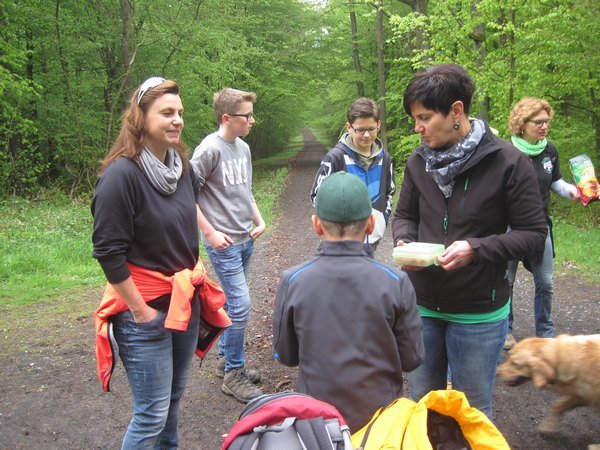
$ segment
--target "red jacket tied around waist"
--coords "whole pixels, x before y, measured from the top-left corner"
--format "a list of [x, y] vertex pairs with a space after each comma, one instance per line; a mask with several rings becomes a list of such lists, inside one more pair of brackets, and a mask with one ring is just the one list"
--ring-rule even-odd
[[[204, 322], [218, 327], [221, 331], [232, 323], [222, 308], [225, 302], [225, 294], [218, 285], [208, 278], [207, 272], [202, 262], [199, 258], [196, 266], [192, 269], [184, 269], [170, 276], [134, 265], [128, 263], [133, 281], [147, 303], [166, 294], [172, 294], [165, 322], [165, 328], [178, 331], [186, 331], [191, 315], [191, 301], [197, 288], [199, 288], [200, 308], [200, 313]], [[109, 384], [115, 362], [115, 357], [109, 336], [109, 317], [130, 309], [110, 283], [107, 283], [101, 302], [95, 314], [96, 350], [98, 376], [104, 391], [109, 391]], [[209, 348], [195, 351], [199, 356], [203, 356]], [[218, 336], [220, 332], [215, 334], [211, 342]]]

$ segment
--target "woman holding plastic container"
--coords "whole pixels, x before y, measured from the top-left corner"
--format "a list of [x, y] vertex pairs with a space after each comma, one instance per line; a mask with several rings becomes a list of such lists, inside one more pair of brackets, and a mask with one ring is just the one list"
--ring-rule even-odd
[[[103, 354], [112, 350], [104, 344], [112, 333], [128, 377], [133, 399], [133, 414], [122, 444], [122, 449], [155, 448], [176, 448], [178, 443], [177, 429], [180, 400], [188, 380], [199, 333], [199, 299], [193, 287], [184, 295], [173, 286], [185, 286], [185, 279], [195, 287], [205, 273], [199, 254], [196, 201], [199, 183], [188, 162], [184, 146], [180, 140], [183, 124], [183, 108], [176, 82], [153, 76], [144, 82], [134, 93], [123, 116], [120, 133], [104, 160], [92, 201], [94, 257], [98, 259], [109, 283], [96, 314], [97, 348], [100, 378], [106, 391], [113, 366], [104, 364]], [[172, 277], [176, 283], [168, 283]]]
[[[548, 208], [550, 197], [550, 190], [567, 199], [578, 200], [580, 196], [577, 187], [563, 180], [556, 146], [546, 139], [553, 117], [553, 109], [547, 101], [535, 98], [523, 98], [515, 106], [510, 114], [508, 122], [512, 142], [515, 147], [529, 157], [536, 176], [532, 181], [537, 181], [546, 219], [549, 227], [549, 232], [543, 247], [536, 252], [527, 255], [526, 260], [533, 275], [535, 287], [534, 301], [535, 331], [537, 337], [554, 337], [554, 329], [551, 313], [553, 290], [553, 260], [552, 223], [549, 216]], [[518, 264], [518, 260], [509, 261], [507, 275], [511, 288], [514, 283]], [[509, 349], [516, 343], [512, 333], [512, 302], [508, 328], [508, 335], [504, 345], [504, 349]]]
[[404, 95], [404, 109], [415, 121], [414, 131], [421, 135], [421, 145], [412, 153], [407, 162], [401, 191], [392, 226], [394, 241], [398, 247], [410, 242], [444, 243], [446, 249], [438, 258], [438, 264], [426, 267], [404, 266], [414, 286], [424, 326], [425, 359], [420, 367], [408, 375], [412, 400], [418, 400], [430, 390], [446, 389], [448, 368], [451, 373], [453, 388], [464, 392], [471, 405], [479, 409], [491, 418], [493, 382], [507, 330], [510, 292], [505, 276], [507, 261], [541, 247], [546, 236], [547, 228], [537, 187], [531, 181], [535, 176], [527, 157], [509, 144], [495, 136], [484, 121], [468, 118], [475, 86], [468, 73], [458, 65], [438, 65], [416, 74], [409, 84]]

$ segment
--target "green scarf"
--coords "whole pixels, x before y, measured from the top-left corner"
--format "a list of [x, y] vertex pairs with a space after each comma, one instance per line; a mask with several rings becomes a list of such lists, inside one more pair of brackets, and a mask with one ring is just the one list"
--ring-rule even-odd
[[539, 155], [543, 151], [547, 145], [547, 139], [540, 140], [533, 144], [518, 136], [512, 135], [511, 140], [514, 146], [521, 151], [531, 157]]

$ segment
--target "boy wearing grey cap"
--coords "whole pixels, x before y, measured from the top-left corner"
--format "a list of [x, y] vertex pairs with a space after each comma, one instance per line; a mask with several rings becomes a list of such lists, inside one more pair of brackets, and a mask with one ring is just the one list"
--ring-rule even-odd
[[382, 264], [368, 257], [363, 245], [364, 237], [373, 230], [374, 222], [367, 188], [359, 178], [345, 172], [338, 172], [326, 177], [317, 193], [312, 221], [315, 232], [323, 238], [315, 258], [283, 272], [277, 289], [273, 319], [273, 343], [280, 362], [288, 366], [299, 366], [298, 384], [296, 390], [333, 404], [345, 418], [352, 432], [357, 431], [368, 422], [378, 408], [384, 406], [402, 394], [402, 372], [411, 371], [419, 366], [423, 358], [422, 322], [416, 307], [415, 293], [407, 276], [401, 271]]

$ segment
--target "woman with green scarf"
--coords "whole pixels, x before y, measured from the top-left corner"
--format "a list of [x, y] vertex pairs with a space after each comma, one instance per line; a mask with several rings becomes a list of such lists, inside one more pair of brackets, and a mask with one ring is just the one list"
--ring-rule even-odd
[[[529, 156], [536, 174], [545, 213], [550, 229], [543, 249], [536, 253], [525, 257], [534, 279], [535, 288], [534, 303], [535, 327], [536, 337], [554, 337], [554, 328], [551, 316], [553, 289], [553, 248], [551, 232], [551, 223], [548, 208], [551, 190], [563, 197], [574, 200], [579, 199], [579, 194], [575, 186], [563, 180], [556, 147], [546, 139], [553, 117], [553, 109], [547, 101], [540, 99], [527, 97], [520, 100], [515, 106], [509, 116], [509, 128], [513, 145], [522, 152]], [[513, 319], [511, 302], [511, 311], [509, 317], [509, 331], [503, 348], [509, 349], [516, 343], [512, 333], [512, 325]], [[518, 260], [509, 261], [507, 275], [510, 285], [514, 284], [518, 264]]]

